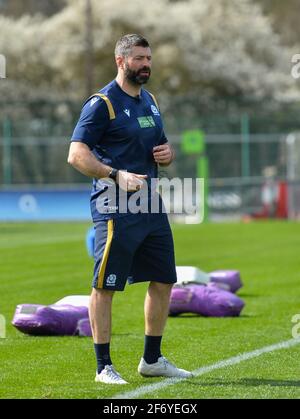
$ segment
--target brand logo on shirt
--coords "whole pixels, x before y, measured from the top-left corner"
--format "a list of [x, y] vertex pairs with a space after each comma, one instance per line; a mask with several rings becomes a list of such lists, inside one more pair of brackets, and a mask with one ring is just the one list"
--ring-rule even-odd
[[91, 107], [98, 101], [99, 101], [100, 98], [99, 97], [95, 97], [91, 99], [90, 107]]
[[155, 126], [155, 122], [152, 116], [145, 116], [137, 118], [140, 126], [142, 128], [146, 128], [153, 127]]
[[151, 104], [151, 109], [154, 115], [159, 115], [159, 112], [156, 106], [152, 105]]
[[128, 109], [124, 109], [124, 112], [128, 115], [126, 116], [130, 117], [130, 110]]
[[117, 278], [115, 274], [111, 274], [107, 277], [106, 281], [106, 285], [109, 286], [115, 286], [116, 280]]

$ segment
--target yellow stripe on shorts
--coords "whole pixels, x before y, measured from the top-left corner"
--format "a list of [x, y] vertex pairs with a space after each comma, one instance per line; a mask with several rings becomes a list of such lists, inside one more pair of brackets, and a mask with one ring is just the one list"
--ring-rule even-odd
[[108, 220], [108, 225], [107, 238], [105, 247], [102, 260], [100, 266], [98, 275], [97, 288], [103, 288], [104, 276], [111, 245], [113, 236], [113, 232], [114, 228], [112, 219]]

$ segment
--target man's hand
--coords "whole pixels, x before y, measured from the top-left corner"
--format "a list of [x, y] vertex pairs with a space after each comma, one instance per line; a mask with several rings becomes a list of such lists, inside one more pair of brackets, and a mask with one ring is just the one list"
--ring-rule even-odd
[[167, 142], [166, 144], [160, 145], [153, 148], [153, 155], [155, 162], [159, 164], [160, 165], [166, 166], [168, 165], [173, 161], [174, 157], [174, 152], [170, 145]]
[[146, 179], [148, 175], [144, 175], [136, 174], [132, 173], [121, 170], [119, 170], [117, 176], [117, 182], [121, 189], [125, 190], [123, 191], [133, 192], [137, 191], [141, 189], [144, 183], [144, 179]]
[[[85, 175], [93, 177], [98, 179], [107, 178], [112, 169], [110, 166], [106, 165], [99, 161], [91, 151], [87, 145], [79, 141], [77, 142], [71, 142], [70, 149], [68, 159], [68, 163]], [[119, 170], [117, 176], [117, 182], [122, 189], [126, 191], [131, 192], [137, 191], [141, 189], [144, 183], [144, 179], [146, 179], [148, 175], [141, 175]]]

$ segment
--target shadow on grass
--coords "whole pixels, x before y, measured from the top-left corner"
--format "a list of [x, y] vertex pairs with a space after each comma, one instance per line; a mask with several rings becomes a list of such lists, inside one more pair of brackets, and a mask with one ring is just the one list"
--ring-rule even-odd
[[234, 381], [228, 381], [220, 379], [218, 380], [213, 380], [209, 382], [205, 382], [195, 379], [189, 381], [189, 384], [197, 386], [207, 387], [222, 386], [233, 386], [256, 387], [262, 386], [283, 387], [300, 387], [300, 380], [275, 380], [267, 379], [247, 378]]
[[199, 314], [189, 313], [182, 313], [184, 314], [174, 315], [169, 315], [170, 318], [183, 319], [197, 318], [208, 319], [230, 319], [249, 318], [255, 318], [256, 316], [251, 315], [243, 314], [239, 316], [233, 316], [219, 317], [207, 316], [203, 316]]

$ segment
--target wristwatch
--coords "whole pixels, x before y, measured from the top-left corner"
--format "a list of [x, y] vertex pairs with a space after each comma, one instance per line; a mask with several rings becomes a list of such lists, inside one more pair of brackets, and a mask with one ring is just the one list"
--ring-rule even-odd
[[118, 170], [114, 168], [112, 168], [108, 176], [108, 177], [112, 179], [113, 179], [116, 183], [117, 179]]

